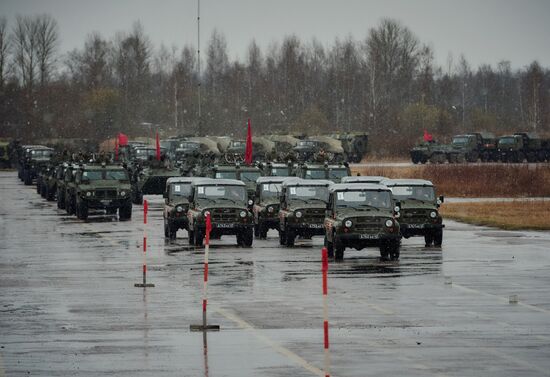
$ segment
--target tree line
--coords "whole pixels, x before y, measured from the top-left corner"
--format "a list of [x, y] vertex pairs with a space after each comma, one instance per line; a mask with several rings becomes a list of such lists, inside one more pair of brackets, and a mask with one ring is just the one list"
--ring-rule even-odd
[[89, 34], [81, 48], [62, 54], [59, 50], [60, 36], [56, 20], [49, 15], [17, 16], [12, 25], [0, 17], [0, 135], [25, 139], [75, 137], [101, 140], [122, 131], [135, 136], [157, 126], [168, 134], [199, 134], [244, 136], [246, 118], [252, 118], [254, 133], [291, 132], [321, 133], [351, 131], [370, 132], [373, 149], [382, 154], [404, 153], [427, 130], [440, 138], [471, 130], [484, 130], [499, 134], [519, 130], [536, 131], [543, 134], [550, 132], [550, 70], [542, 67], [535, 61], [523, 68], [513, 69], [509, 61], [473, 68], [463, 56], [449, 57], [446, 66], [438, 66], [434, 61], [433, 51], [402, 23], [392, 19], [384, 19], [368, 30], [363, 40], [337, 39], [328, 48], [315, 39], [306, 42], [291, 34], [262, 50], [254, 40], [250, 42], [244, 60], [230, 60], [224, 33], [214, 30], [201, 54], [201, 73], [196, 46], [186, 44], [182, 49], [153, 46], [142, 25], [137, 21], [131, 29], [107, 38], [96, 32]]

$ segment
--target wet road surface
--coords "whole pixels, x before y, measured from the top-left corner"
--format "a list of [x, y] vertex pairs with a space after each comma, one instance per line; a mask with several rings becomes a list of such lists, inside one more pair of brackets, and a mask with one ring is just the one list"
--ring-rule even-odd
[[[150, 197], [149, 223], [147, 227], [149, 280], [157, 286], [146, 290], [133, 287], [141, 281], [143, 223], [140, 206], [135, 206], [132, 221], [122, 222], [107, 216], [92, 216], [86, 223], [69, 216], [37, 195], [33, 187], [25, 187], [12, 172], [0, 172], [0, 375], [15, 376], [100, 376], [322, 376], [323, 354], [320, 237], [299, 242], [293, 249], [279, 247], [275, 232], [271, 231], [267, 240], [254, 241], [253, 249], [236, 248], [234, 236], [212, 241], [210, 256], [209, 323], [221, 325], [220, 333], [207, 333], [208, 348], [205, 356], [203, 334], [189, 332], [189, 325], [201, 323], [201, 307], [203, 250], [187, 246], [186, 232], [179, 230], [176, 242], [164, 242], [160, 197]], [[346, 250], [345, 261], [329, 265], [329, 306], [332, 376], [550, 376], [550, 232], [509, 232], [447, 221], [443, 249], [427, 249], [420, 238], [404, 240], [400, 262], [380, 262], [376, 249]], [[518, 295], [519, 303], [509, 304], [509, 295]]]

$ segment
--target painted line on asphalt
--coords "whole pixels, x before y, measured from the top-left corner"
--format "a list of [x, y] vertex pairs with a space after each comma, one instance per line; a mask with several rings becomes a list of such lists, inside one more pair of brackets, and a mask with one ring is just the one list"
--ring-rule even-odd
[[[505, 303], [508, 303], [508, 298], [489, 293], [484, 292], [455, 283], [453, 282], [451, 287], [455, 287], [466, 292], [474, 293], [489, 297], [495, 298]], [[534, 305], [524, 303], [520, 301], [516, 304], [509, 304], [512, 305], [516, 305], [524, 307], [531, 310], [543, 313], [550, 314], [550, 310], [538, 307]]]
[[395, 312], [391, 310], [383, 308], [378, 305], [374, 304], [367, 304], [367, 306], [383, 314], [391, 315], [395, 314]]
[[232, 321], [242, 328], [252, 333], [255, 337], [271, 347], [277, 352], [298, 364], [304, 369], [318, 376], [322, 377], [326, 376], [324, 372], [293, 352], [277, 343], [261, 333], [249, 323], [236, 315], [222, 308], [215, 307], [213, 310], [223, 316], [227, 319]]

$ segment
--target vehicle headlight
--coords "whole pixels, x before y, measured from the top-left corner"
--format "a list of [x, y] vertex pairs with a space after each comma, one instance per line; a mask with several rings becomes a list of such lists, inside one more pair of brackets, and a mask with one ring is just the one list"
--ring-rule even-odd
[[437, 212], [433, 211], [431, 212], [430, 213], [430, 217], [432, 218], [436, 218], [437, 216]]
[[253, 205], [253, 200], [251, 199], [248, 200], [248, 205]]
[[124, 191], [120, 191], [120, 195], [122, 196], [126, 196], [126, 191], [122, 190]]
[[295, 214], [296, 218], [301, 218], [302, 216], [302, 212], [300, 211], [296, 211]]
[[88, 197], [92, 196], [92, 192], [91, 191], [87, 191], [89, 192], [86, 192], [86, 196]]
[[346, 220], [344, 223], [345, 227], [350, 228], [353, 224], [354, 223], [350, 220]]
[[247, 212], [243, 210], [244, 211], [241, 211], [239, 215], [240, 215], [241, 218], [245, 218], [247, 216]]
[[274, 207], [270, 206], [267, 208], [267, 210], [269, 213], [273, 213], [274, 211]]
[[386, 219], [385, 226], [388, 227], [392, 227], [394, 223], [393, 222], [392, 220], [388, 219], [387, 221]]
[[441, 205], [442, 203], [443, 202], [439, 199], [437, 199], [436, 203], [438, 204], [436, 205]]
[[400, 207], [399, 206], [395, 206], [394, 208], [394, 212], [400, 212]]
[[183, 212], [183, 207], [181, 205], [177, 205], [179, 206], [175, 206], [177, 207], [175, 208], [177, 212], [181, 212], [179, 213]]

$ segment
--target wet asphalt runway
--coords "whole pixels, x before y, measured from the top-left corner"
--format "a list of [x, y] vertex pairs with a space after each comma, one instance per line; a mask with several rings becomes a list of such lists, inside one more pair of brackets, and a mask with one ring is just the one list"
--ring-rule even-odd
[[[146, 290], [133, 286], [141, 281], [142, 244], [143, 229], [141, 207], [135, 205], [132, 222], [120, 222], [107, 216], [92, 216], [86, 223], [69, 216], [37, 195], [33, 187], [25, 187], [12, 172], [0, 172], [0, 376], [104, 376], [322, 376], [323, 354], [320, 237], [300, 242], [294, 250], [279, 247], [275, 232], [269, 232], [269, 240], [255, 241], [252, 249], [236, 248], [234, 236], [211, 242], [209, 322], [221, 325], [221, 332], [207, 334], [208, 349], [205, 356], [203, 334], [189, 332], [189, 325], [201, 323], [202, 251], [188, 246], [185, 231], [179, 231], [176, 242], [164, 242], [160, 197], [150, 197], [149, 222], [147, 226], [149, 281], [157, 286]], [[329, 264], [329, 304], [332, 376], [550, 376], [550, 232], [504, 232], [447, 221], [443, 249], [425, 249], [420, 238], [404, 240], [400, 262], [379, 262], [377, 250], [346, 251], [344, 262]], [[509, 304], [509, 295], [519, 295], [518, 304]]]

